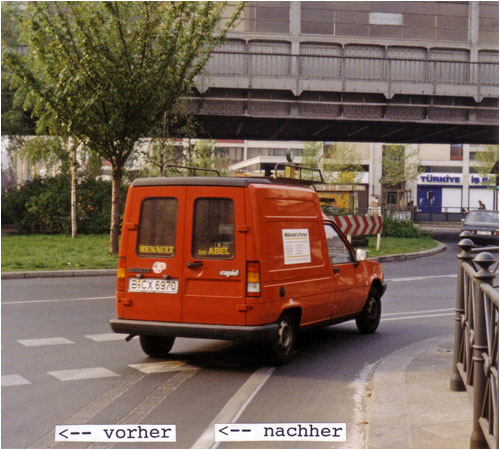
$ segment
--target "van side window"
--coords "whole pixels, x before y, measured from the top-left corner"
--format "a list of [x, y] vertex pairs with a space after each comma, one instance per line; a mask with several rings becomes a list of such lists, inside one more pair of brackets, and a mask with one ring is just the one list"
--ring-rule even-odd
[[353, 262], [351, 253], [346, 245], [335, 229], [331, 225], [327, 224], [325, 226], [325, 230], [328, 248], [329, 256], [332, 264], [344, 263]]
[[175, 254], [177, 215], [178, 201], [174, 198], [149, 198], [142, 201], [139, 225], [137, 244], [137, 254], [140, 256], [151, 256], [156, 257], [160, 256], [167, 257], [173, 257]]
[[192, 255], [195, 258], [208, 259], [231, 259], [234, 255], [234, 205], [233, 200], [221, 198], [198, 198], [195, 202], [194, 207], [192, 247]]

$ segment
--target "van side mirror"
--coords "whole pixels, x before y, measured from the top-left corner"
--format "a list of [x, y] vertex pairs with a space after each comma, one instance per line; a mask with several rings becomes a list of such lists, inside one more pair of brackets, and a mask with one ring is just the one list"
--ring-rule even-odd
[[359, 263], [359, 261], [363, 261], [367, 259], [367, 255], [366, 250], [362, 249], [357, 249], [356, 252], [356, 259]]

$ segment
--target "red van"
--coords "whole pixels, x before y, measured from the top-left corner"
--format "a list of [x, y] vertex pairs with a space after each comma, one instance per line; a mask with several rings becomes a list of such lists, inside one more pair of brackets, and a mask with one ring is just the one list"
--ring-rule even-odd
[[139, 178], [129, 189], [124, 215], [117, 281], [117, 318], [110, 321], [113, 331], [139, 337], [143, 350], [152, 357], [163, 357], [170, 351], [176, 337], [188, 337], [266, 342], [275, 363], [286, 363], [292, 356], [297, 331], [311, 327], [324, 326], [355, 319], [358, 329], [364, 333], [374, 332], [378, 326], [381, 312], [380, 300], [385, 290], [384, 276], [380, 264], [366, 259], [366, 252], [358, 250], [358, 255], [336, 226], [322, 213], [317, 195], [313, 190], [304, 187], [275, 184], [266, 179], [210, 177]]

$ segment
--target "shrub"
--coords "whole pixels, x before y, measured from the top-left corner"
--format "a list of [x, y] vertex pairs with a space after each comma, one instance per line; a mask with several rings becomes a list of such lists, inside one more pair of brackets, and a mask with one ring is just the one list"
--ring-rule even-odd
[[[49, 178], [41, 179], [36, 179], [18, 188], [10, 188], [2, 193], [2, 223], [14, 224], [19, 233], [71, 233], [70, 209], [71, 184], [69, 175], [65, 174]], [[96, 234], [109, 232], [110, 227], [111, 191], [111, 181], [88, 179], [80, 180], [77, 190], [77, 210], [78, 232], [84, 234]], [[122, 198], [125, 199], [126, 188], [122, 187]]]
[[417, 238], [426, 236], [427, 235], [415, 227], [411, 221], [391, 218], [392, 217], [384, 217], [383, 224], [382, 237], [387, 237]]

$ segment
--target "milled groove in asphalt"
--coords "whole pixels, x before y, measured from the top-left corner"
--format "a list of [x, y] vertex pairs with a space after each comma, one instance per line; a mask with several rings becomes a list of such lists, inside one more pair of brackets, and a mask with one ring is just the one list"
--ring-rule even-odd
[[[128, 391], [147, 376], [147, 374], [139, 373], [128, 376], [118, 383], [111, 389], [103, 394], [98, 398], [84, 407], [61, 424], [62, 425], [85, 424], [107, 407], [114, 401]], [[54, 430], [52, 430], [43, 437], [29, 447], [32, 448], [54, 448], [57, 444], [54, 439]]]
[[338, 448], [350, 448], [357, 449], [365, 448], [368, 433], [369, 415], [369, 405], [372, 392], [371, 380], [376, 366], [383, 360], [380, 359], [374, 363], [366, 365], [358, 374], [353, 382], [349, 384], [349, 387], [354, 389], [353, 401], [354, 405], [353, 410], [353, 425], [347, 428], [347, 442]]
[[264, 385], [273, 373], [276, 367], [261, 367], [251, 375], [248, 379], [233, 396], [194, 444], [190, 448], [202, 449], [217, 448], [219, 443], [215, 441], [215, 425], [222, 423], [235, 423], [242, 414], [248, 405]]
[[[118, 424], [136, 424], [143, 423], [143, 420], [156, 408], [172, 393], [185, 382], [197, 373], [201, 369], [193, 367], [180, 372], [165, 382], [152, 392], [148, 396], [117, 423]], [[117, 443], [93, 443], [85, 448], [113, 448]]]

